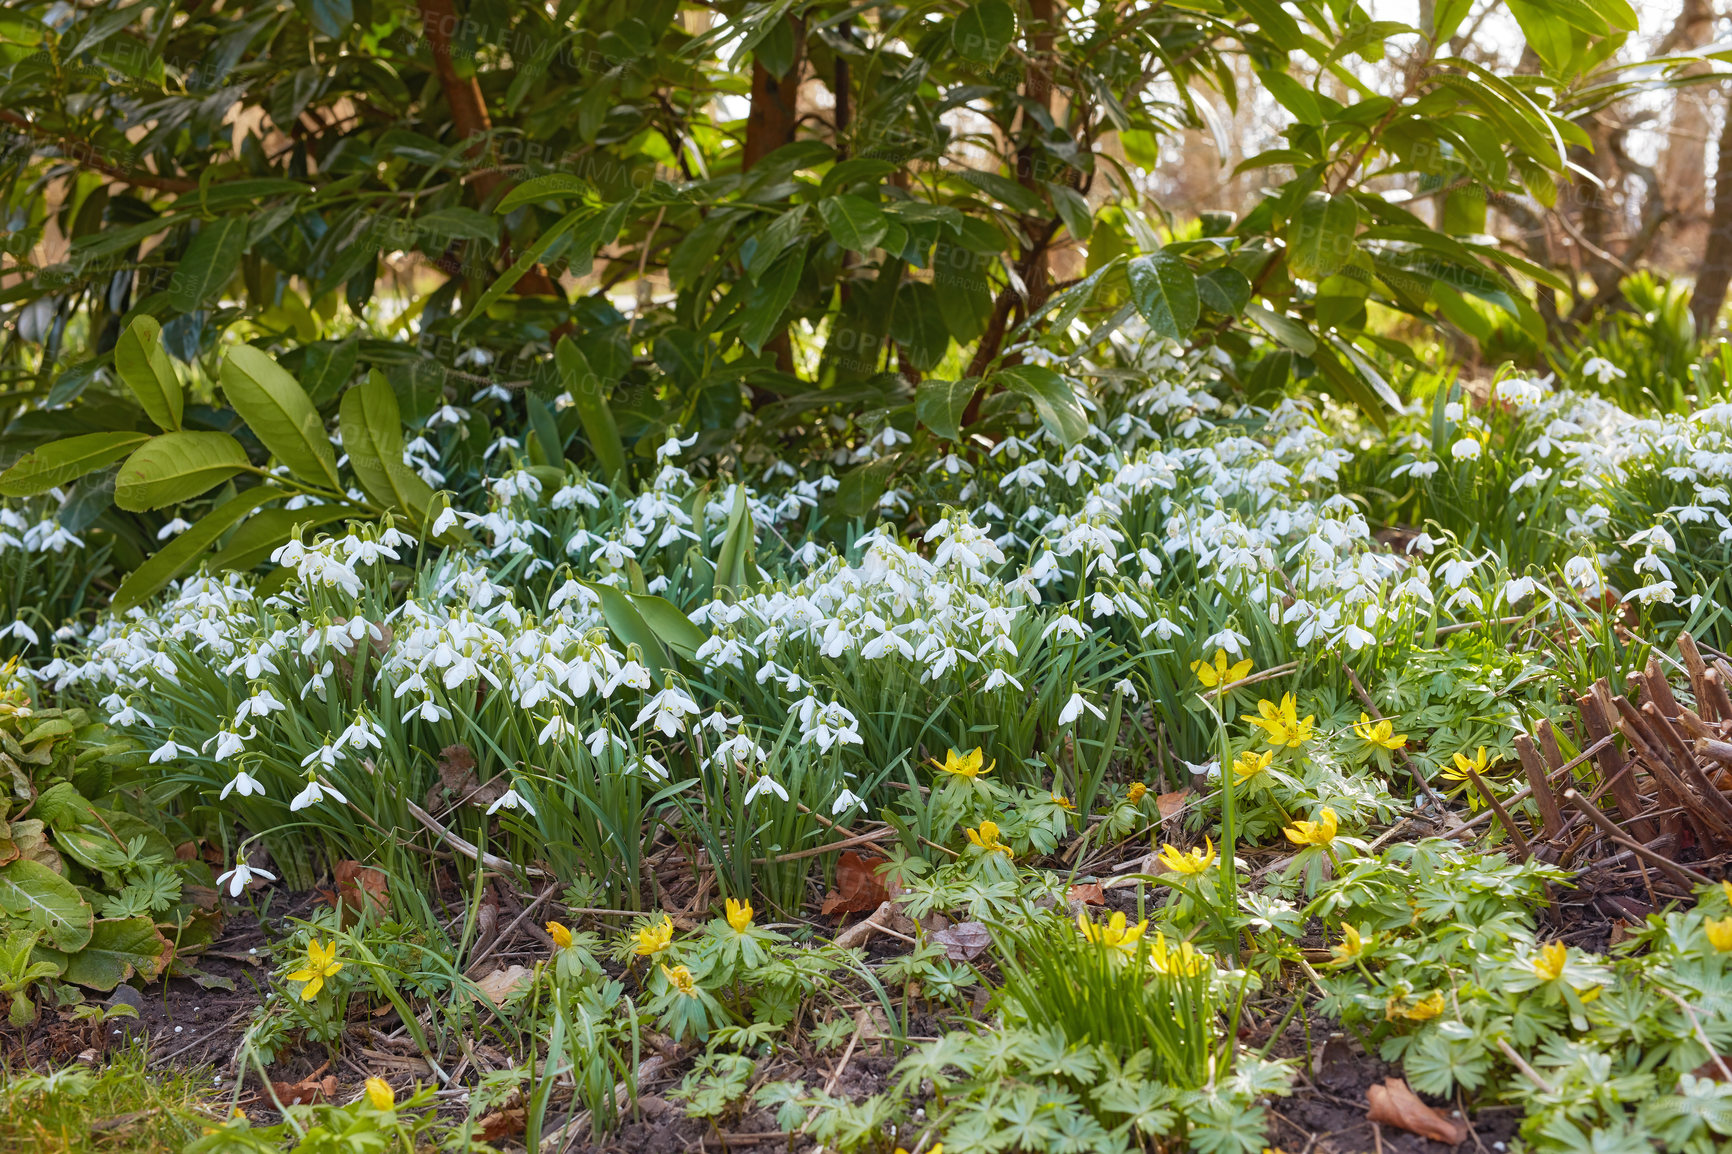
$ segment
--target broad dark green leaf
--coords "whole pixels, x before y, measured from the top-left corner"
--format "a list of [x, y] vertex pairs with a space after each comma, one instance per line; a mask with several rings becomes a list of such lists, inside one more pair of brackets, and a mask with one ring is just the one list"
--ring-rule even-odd
[[418, 532], [424, 530], [435, 491], [403, 461], [404, 447], [398, 401], [385, 376], [374, 369], [365, 382], [352, 386], [342, 397], [339, 419], [344, 448], [351, 467], [365, 492], [380, 508], [397, 510], [406, 515]]
[[764, 273], [747, 297], [740, 327], [740, 340], [755, 353], [779, 330], [782, 316], [797, 287], [804, 264], [804, 246], [786, 252]]
[[71, 437], [52, 442], [28, 454], [0, 475], [0, 496], [19, 498], [35, 496], [113, 464], [150, 439], [148, 434], [132, 432], [101, 432]]
[[1071, 382], [1045, 366], [1021, 365], [1001, 369], [992, 377], [993, 382], [1030, 400], [1043, 424], [1067, 446], [1077, 443], [1087, 432], [1088, 418]]
[[885, 237], [888, 223], [882, 211], [876, 203], [856, 194], [844, 194], [824, 199], [818, 203], [818, 211], [833, 239], [843, 248], [865, 254], [878, 247]]
[[1131, 260], [1127, 269], [1133, 302], [1156, 335], [1175, 341], [1183, 341], [1195, 327], [1200, 311], [1195, 275], [1182, 258], [1164, 249], [1152, 254]]
[[1200, 304], [1228, 316], [1237, 316], [1249, 301], [1251, 296], [1251, 284], [1241, 271], [1228, 265], [1206, 272], [1197, 278], [1197, 290]]
[[219, 372], [225, 397], [268, 450], [302, 482], [342, 492], [334, 452], [319, 413], [301, 386], [263, 350], [249, 344], [231, 346]]
[[154, 317], [143, 315], [135, 318], [121, 335], [115, 349], [115, 365], [118, 373], [153, 422], [165, 432], [180, 429], [184, 402], [184, 391], [161, 341], [161, 327]]
[[957, 441], [962, 437], [960, 421], [979, 383], [976, 378], [964, 378], [958, 381], [931, 379], [921, 381], [916, 390], [916, 416], [920, 423], [944, 440]]
[[1302, 323], [1258, 304], [1247, 304], [1243, 311], [1245, 315], [1284, 346], [1302, 355], [1310, 355], [1316, 347], [1316, 340]]
[[177, 312], [192, 312], [217, 295], [234, 277], [246, 244], [248, 225], [248, 217], [236, 215], [205, 222], [175, 267], [168, 288], [168, 302]]
[[178, 503], [200, 495], [250, 466], [244, 448], [230, 434], [218, 432], [182, 431], [155, 436], [141, 445], [123, 462], [116, 480], [115, 503], [127, 511], [147, 511]]
[[955, 51], [965, 59], [988, 65], [996, 63], [1015, 38], [1017, 26], [1014, 12], [1004, 0], [978, 0], [959, 15], [952, 26], [951, 39]]
[[929, 370], [939, 362], [949, 346], [950, 336], [939, 301], [939, 292], [933, 285], [921, 282], [907, 282], [900, 286], [892, 311], [891, 334], [906, 361], [920, 371]]
[[1342, 268], [1356, 250], [1357, 208], [1349, 197], [1314, 191], [1306, 197], [1289, 225], [1286, 259], [1288, 268], [1294, 276], [1318, 282]]

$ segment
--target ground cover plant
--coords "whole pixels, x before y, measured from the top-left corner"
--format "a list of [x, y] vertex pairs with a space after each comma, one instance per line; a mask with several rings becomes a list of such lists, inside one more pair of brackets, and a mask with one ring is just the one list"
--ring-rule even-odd
[[[1732, 1141], [1732, 398], [1711, 260], [1693, 285], [1607, 236], [1607, 155], [1634, 165], [1618, 116], [1705, 89], [1723, 62], [1708, 36], [1652, 38], [1621, 0], [1422, 5], [1410, 27], [1356, 4], [1057, 6], [1035, 0], [910, 5], [50, 4], [23, 0], [0, 13], [7, 263], [0, 265], [0, 645], [0, 1139], [21, 1149], [234, 1152], [767, 1149], [875, 1154], [1428, 1150], [1717, 1152]], [[1185, 151], [1257, 103], [1264, 115], [1235, 163], [1261, 183], [1232, 208], [1170, 192]], [[1566, 233], [1599, 263], [1570, 263], [1534, 239]]]

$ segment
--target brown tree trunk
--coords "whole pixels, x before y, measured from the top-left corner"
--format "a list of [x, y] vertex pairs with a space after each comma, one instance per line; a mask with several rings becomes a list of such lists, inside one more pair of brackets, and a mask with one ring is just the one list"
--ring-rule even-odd
[[[804, 61], [804, 22], [788, 16], [793, 26], [794, 54], [787, 72], [780, 76], [772, 75], [754, 55], [751, 98], [741, 162], [741, 172], [748, 171], [770, 153], [794, 141], [798, 118], [797, 101]], [[789, 335], [784, 331], [775, 335], [765, 346], [774, 353], [778, 370], [789, 375], [796, 371]], [[753, 408], [770, 403], [777, 398], [766, 390], [753, 387]]]
[[[466, 82], [458, 75], [452, 59], [451, 38], [462, 22], [451, 0], [419, 0], [423, 33], [427, 40], [441, 88], [451, 110], [453, 125], [461, 139], [476, 139], [466, 154], [471, 159], [481, 158], [489, 146], [484, 135], [492, 130], [491, 121], [478, 80], [473, 74]], [[513, 288], [520, 295], [565, 297], [558, 284], [538, 265], [527, 272]], [[470, 181], [480, 203], [485, 204], [506, 180], [496, 168], [482, 167], [473, 174]], [[501, 254], [509, 260], [509, 239], [501, 239]]]
[[1691, 309], [1699, 336], [1706, 339], [1714, 329], [1732, 277], [1732, 105], [1728, 106], [1718, 140], [1714, 198], [1704, 250], [1691, 300]]
[[[1666, 209], [1672, 214], [1674, 223], [1666, 230], [1665, 247], [1655, 254], [1662, 263], [1675, 268], [1703, 247], [1708, 211], [1707, 156], [1711, 126], [1712, 85], [1694, 84], [1675, 89], [1664, 147], [1657, 161], [1659, 185], [1665, 192]], [[1712, 38], [1715, 14], [1708, 0], [1684, 0], [1679, 18], [1654, 51], [1657, 56], [1699, 48]], [[1710, 66], [1705, 62], [1683, 69], [1682, 76], [1706, 75]]]
[[767, 155], [794, 140], [797, 123], [797, 98], [804, 61], [804, 22], [788, 16], [793, 25], [795, 52], [788, 71], [779, 77], [773, 75], [754, 57], [751, 98], [741, 164], [742, 171], [748, 171]]
[[[1024, 93], [1029, 103], [1051, 112], [1053, 85], [1050, 71], [1054, 39], [1054, 0], [1030, 0], [1031, 28], [1029, 38], [1029, 62], [1024, 82]], [[1025, 281], [1028, 292], [1028, 309], [1031, 314], [1038, 310], [1049, 294], [1049, 260], [1045, 245], [1031, 240], [1032, 249], [1025, 255]], [[1037, 195], [1041, 195], [1038, 167], [1039, 151], [1028, 138], [1044, 130], [1025, 113], [1023, 127], [1025, 142], [1017, 154], [1018, 180]], [[1024, 230], [1032, 238], [1036, 236], [1044, 222], [1038, 218], [1024, 218]]]

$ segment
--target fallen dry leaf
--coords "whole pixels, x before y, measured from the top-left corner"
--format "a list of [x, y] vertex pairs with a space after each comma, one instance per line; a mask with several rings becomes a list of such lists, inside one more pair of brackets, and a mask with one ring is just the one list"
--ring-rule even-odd
[[497, 1141], [501, 1138], [522, 1133], [525, 1128], [525, 1110], [521, 1108], [510, 1108], [495, 1111], [480, 1118], [481, 1136], [484, 1141], [491, 1143]]
[[1399, 1078], [1386, 1078], [1382, 1085], [1374, 1085], [1368, 1089], [1369, 1109], [1367, 1115], [1369, 1121], [1385, 1125], [1391, 1125], [1448, 1145], [1455, 1145], [1465, 1140], [1467, 1133], [1466, 1123], [1450, 1118], [1441, 1111], [1427, 1105]]
[[352, 860], [342, 860], [334, 866], [333, 875], [337, 885], [338, 901], [346, 915], [350, 913], [358, 916], [370, 909], [383, 913], [389, 911], [388, 879], [384, 872]]
[[1187, 787], [1175, 791], [1159, 794], [1156, 799], [1157, 807], [1160, 816], [1163, 820], [1173, 817], [1182, 808], [1192, 795], [1191, 788]]
[[515, 964], [507, 968], [497, 968], [475, 982], [476, 987], [496, 1005], [502, 1004], [514, 992], [529, 985], [532, 977], [531, 971], [523, 966]]
[[984, 924], [973, 921], [960, 923], [950, 928], [929, 933], [929, 940], [944, 946], [948, 960], [961, 962], [971, 960], [984, 951], [991, 941], [990, 934]]
[[842, 913], [855, 913], [876, 909], [890, 898], [890, 894], [876, 872], [888, 859], [876, 856], [868, 858], [851, 850], [840, 854], [837, 866], [835, 888], [823, 901], [820, 912], [826, 916]]
[[1087, 905], [1105, 905], [1105, 896], [1102, 886], [1097, 883], [1082, 883], [1071, 886], [1067, 892], [1067, 902], [1081, 902]]
[[503, 795], [509, 784], [502, 774], [483, 784], [476, 775], [477, 762], [469, 748], [461, 743], [443, 748], [436, 764], [439, 781], [428, 792], [424, 800], [427, 811], [436, 814], [462, 803], [486, 807]]
[[337, 1093], [338, 1081], [333, 1074], [320, 1078], [308, 1077], [296, 1082], [272, 1082], [272, 1089], [278, 1101], [285, 1105], [311, 1105], [321, 1101], [331, 1101]]

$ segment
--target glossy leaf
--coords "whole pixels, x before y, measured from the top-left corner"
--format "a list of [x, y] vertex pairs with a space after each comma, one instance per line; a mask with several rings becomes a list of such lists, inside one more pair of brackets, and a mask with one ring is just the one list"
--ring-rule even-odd
[[19, 498], [35, 496], [113, 464], [150, 439], [148, 434], [132, 432], [101, 432], [70, 437], [50, 443], [26, 455], [0, 475], [0, 496]]
[[144, 315], [136, 318], [122, 333], [115, 348], [115, 367], [119, 375], [153, 422], [164, 431], [175, 431], [181, 427], [185, 392], [161, 341], [161, 327], [154, 317]]
[[1150, 255], [1140, 256], [1130, 261], [1127, 271], [1133, 300], [1138, 310], [1156, 335], [1175, 341], [1183, 341], [1195, 327], [1200, 311], [1196, 278], [1182, 258], [1164, 249]]
[[281, 490], [259, 486], [236, 495], [210, 510], [191, 527], [174, 538], [129, 574], [113, 596], [111, 607], [118, 614], [141, 604], [175, 578], [190, 568], [229, 530], [262, 504], [289, 495]]
[[424, 479], [405, 464], [400, 412], [395, 394], [382, 374], [375, 369], [364, 382], [351, 387], [342, 397], [339, 417], [344, 448], [355, 476], [371, 500], [383, 509], [396, 509], [407, 515], [417, 528], [425, 526], [434, 492]]
[[265, 447], [302, 482], [342, 492], [333, 449], [317, 410], [301, 386], [263, 350], [245, 344], [230, 347], [220, 372], [224, 395]]
[[116, 480], [115, 503], [127, 511], [148, 511], [195, 498], [251, 465], [242, 446], [229, 434], [217, 432], [183, 431], [159, 435], [141, 444], [121, 466]]

